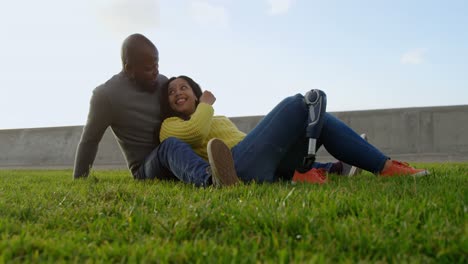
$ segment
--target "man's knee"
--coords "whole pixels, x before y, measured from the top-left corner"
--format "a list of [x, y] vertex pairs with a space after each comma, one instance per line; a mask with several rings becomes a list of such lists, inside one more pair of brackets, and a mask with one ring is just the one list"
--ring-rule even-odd
[[174, 137], [170, 137], [161, 142], [159, 148], [162, 149], [172, 148], [179, 145], [184, 144], [188, 144]]

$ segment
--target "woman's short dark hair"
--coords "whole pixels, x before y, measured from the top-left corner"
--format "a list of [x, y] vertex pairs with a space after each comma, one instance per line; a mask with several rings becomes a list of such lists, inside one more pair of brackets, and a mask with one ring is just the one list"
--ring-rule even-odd
[[160, 100], [160, 105], [162, 120], [167, 119], [165, 118], [176, 116], [182, 118], [186, 120], [190, 118], [191, 117], [184, 116], [179, 113], [175, 112], [170, 106], [169, 102], [168, 91], [170, 83], [176, 79], [180, 78], [183, 79], [189, 84], [198, 100], [196, 100], [196, 105], [198, 105], [199, 101], [200, 98], [202, 94], [202, 90], [199, 84], [197, 83], [191, 78], [187, 76], [181, 75], [182, 76], [174, 77], [170, 78], [162, 88]]

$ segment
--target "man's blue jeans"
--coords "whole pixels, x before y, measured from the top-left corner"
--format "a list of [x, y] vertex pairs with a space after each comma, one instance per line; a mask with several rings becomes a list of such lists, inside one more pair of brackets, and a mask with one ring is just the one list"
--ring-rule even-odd
[[212, 184], [211, 176], [208, 172], [209, 165], [206, 161], [196, 154], [188, 144], [176, 138], [170, 137], [165, 140], [146, 157], [143, 163], [138, 170], [136, 178], [141, 179], [152, 179], [156, 178], [165, 180], [170, 179], [178, 179], [184, 182], [193, 184], [197, 186], [206, 186]]
[[[238, 175], [243, 181], [272, 182], [281, 177], [291, 179], [295, 169], [299, 166], [307, 153], [308, 143], [306, 136], [306, 128], [308, 124], [309, 114], [308, 106], [305, 104], [303, 95], [298, 94], [283, 100], [269, 113], [260, 122], [244, 139], [232, 149], [235, 164]], [[323, 144], [328, 152], [337, 159], [372, 172], [380, 172], [388, 158], [376, 148], [371, 145], [336, 117], [326, 113], [322, 130], [317, 142], [317, 149]], [[312, 167], [329, 169], [333, 163], [316, 163]]]
[[[180, 140], [173, 137], [170, 137], [165, 140], [148, 155], [136, 173], [135, 178], [140, 179], [147, 179], [178, 180], [198, 186], [207, 186], [212, 184], [211, 174], [208, 173], [209, 164], [205, 160], [198, 156], [188, 144]], [[284, 160], [288, 161], [295, 162], [303, 157], [290, 157]], [[323, 164], [317, 163], [320, 166], [329, 169], [332, 163]], [[256, 181], [260, 182], [265, 181], [261, 178], [257, 178]], [[301, 148], [304, 146], [297, 146]]]

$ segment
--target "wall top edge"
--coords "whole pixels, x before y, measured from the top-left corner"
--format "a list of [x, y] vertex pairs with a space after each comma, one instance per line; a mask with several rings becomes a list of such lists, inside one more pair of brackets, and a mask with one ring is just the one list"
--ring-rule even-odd
[[[427, 110], [435, 111], [439, 111], [468, 110], [468, 104], [464, 105], [460, 105], [440, 106], [415, 107], [401, 108], [373, 109], [363, 110], [338, 111], [331, 111], [330, 113], [334, 114], [357, 113], [371, 113], [369, 112], [381, 113], [391, 111], [399, 111], [403, 112], [408, 111], [429, 111]], [[82, 129], [83, 125], [78, 125], [74, 126], [66, 126], [44, 127], [18, 128], [4, 129], [0, 129], [0, 132], [32, 130], [38, 131], [42, 130], [57, 129], [67, 129], [65, 130], [74, 129]], [[263, 115], [253, 115], [251, 116], [233, 116], [228, 118], [236, 119], [240, 119], [249, 117], [254, 118], [263, 117]]]

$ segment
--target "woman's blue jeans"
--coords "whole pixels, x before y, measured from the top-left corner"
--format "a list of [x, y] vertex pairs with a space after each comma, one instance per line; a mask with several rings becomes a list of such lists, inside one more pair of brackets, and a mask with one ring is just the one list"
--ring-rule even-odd
[[[232, 149], [233, 157], [238, 175], [243, 181], [272, 182], [280, 178], [291, 179], [295, 169], [300, 166], [303, 159], [307, 153], [308, 141], [305, 134], [309, 119], [307, 106], [302, 95], [298, 94], [283, 100], [269, 113], [260, 122], [245, 138]], [[206, 186], [211, 184], [211, 177], [208, 171], [209, 164], [195, 153], [189, 145], [175, 138], [169, 138], [164, 141], [147, 156], [134, 177], [141, 179], [176, 179], [199, 186]], [[388, 158], [377, 149], [363, 139], [345, 124], [334, 116], [326, 113], [322, 130], [317, 143], [317, 149], [322, 145], [337, 159], [371, 172], [380, 172]], [[312, 167], [330, 169], [332, 163], [317, 163]]]
[[[303, 158], [307, 155], [308, 143], [306, 136], [306, 128], [308, 124], [309, 116], [308, 106], [304, 103], [304, 97], [300, 94], [283, 99], [270, 113], [268, 113], [260, 122], [245, 138], [232, 149], [235, 164], [238, 175], [243, 181], [272, 182], [282, 178], [291, 179], [295, 169], [301, 165]], [[337, 159], [371, 172], [380, 172], [388, 158], [376, 148], [371, 145], [341, 121], [330, 114], [326, 113], [322, 130], [320, 136], [317, 140], [317, 149], [323, 144], [328, 152]], [[315, 163], [313, 167], [330, 169], [332, 163]]]

